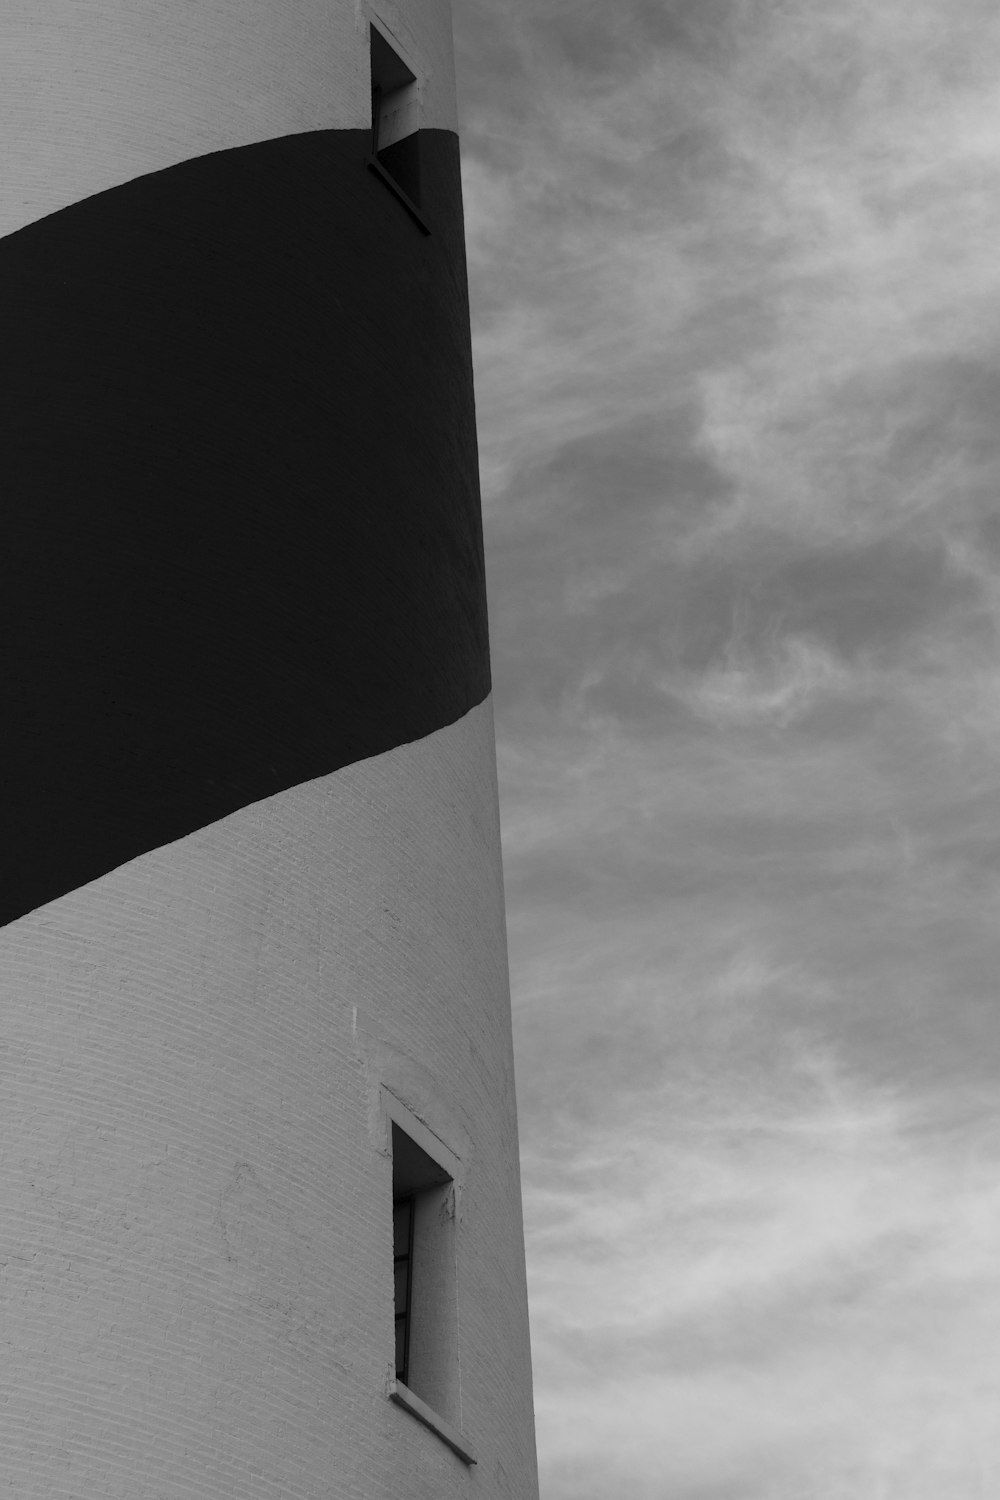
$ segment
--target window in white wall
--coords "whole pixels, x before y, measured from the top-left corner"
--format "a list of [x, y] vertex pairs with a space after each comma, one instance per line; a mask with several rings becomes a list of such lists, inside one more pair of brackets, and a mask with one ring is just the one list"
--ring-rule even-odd
[[420, 112], [420, 91], [416, 75], [375, 26], [370, 26], [371, 86], [372, 111], [370, 167], [392, 190], [424, 231], [429, 232], [421, 211]]
[[466, 1463], [476, 1463], [471, 1447], [461, 1431], [461, 1401], [458, 1332], [457, 1260], [459, 1250], [456, 1205], [458, 1159], [414, 1116], [392, 1096], [384, 1095], [390, 1127], [392, 1172], [395, 1373], [389, 1388], [390, 1397], [438, 1434]]
[[448, 1381], [449, 1303], [453, 1288], [454, 1236], [445, 1226], [454, 1223], [454, 1191], [451, 1176], [396, 1124], [392, 1125], [395, 1324], [396, 1378], [425, 1398], [436, 1396], [440, 1406]]

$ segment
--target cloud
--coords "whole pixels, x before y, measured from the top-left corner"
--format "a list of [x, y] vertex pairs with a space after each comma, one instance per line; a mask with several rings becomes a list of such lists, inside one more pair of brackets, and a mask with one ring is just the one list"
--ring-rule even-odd
[[[993, 1356], [975, 1341], [995, 1325], [997, 1208], [995, 911], [1000, 865], [994, 770], [970, 787], [963, 758], [942, 761], [926, 738], [925, 710], [910, 724], [890, 725], [879, 751], [868, 730], [847, 741], [757, 722], [715, 727], [708, 741], [640, 740], [627, 728], [585, 736], [572, 756], [566, 738], [505, 748], [504, 812], [538, 1410], [549, 1495], [661, 1494], [667, 1428], [672, 1493], [799, 1498], [818, 1464], [831, 1497], [980, 1494], [973, 1462], [992, 1463]], [[705, 1438], [711, 1424], [725, 1426], [726, 1444]]]
[[[481, 104], [470, 80], [465, 141], [477, 304], [476, 344], [489, 500], [505, 474], [498, 448], [546, 452], [596, 426], [696, 397], [702, 407], [704, 448], [735, 486], [734, 517], [836, 533], [884, 525], [884, 495], [853, 493], [849, 480], [882, 454], [886, 433], [873, 418], [893, 394], [896, 368], [929, 358], [969, 357], [995, 369], [997, 352], [990, 319], [1000, 277], [992, 251], [1000, 212], [990, 190], [998, 142], [984, 123], [996, 115], [997, 85], [980, 57], [998, 42], [996, 19], [965, 5], [945, 37], [936, 5], [857, 9], [762, 7], [715, 6], [696, 23], [689, 7], [662, 7], [669, 46], [649, 46], [644, 13], [629, 6], [617, 22], [589, 7], [547, 6], [530, 21], [518, 8], [509, 13], [515, 72], [511, 92], [524, 106], [513, 128], [491, 83]], [[891, 493], [890, 509], [936, 502], [955, 479], [943, 462], [935, 479], [920, 475]], [[566, 62], [591, 56], [596, 82]]]
[[502, 80], [470, 50], [465, 142], [480, 424], [500, 727], [512, 711], [550, 701], [566, 721], [603, 715], [688, 734], [692, 711], [718, 721], [791, 720], [826, 703], [851, 714], [871, 702], [872, 654], [897, 644], [892, 669], [921, 679], [935, 655], [927, 634], [955, 631], [954, 658], [974, 632], [992, 650], [997, 621], [996, 556], [974, 541], [994, 510], [998, 474], [995, 423], [996, 345], [983, 309], [996, 301], [994, 195], [983, 190], [994, 140], [984, 125], [997, 87], [979, 55], [997, 41], [997, 23], [967, 5], [944, 34], [934, 6], [836, 14], [822, 7], [671, 6], [622, 10], [549, 4], [476, 19], [489, 37], [503, 33]]
[[470, 0], [456, 11], [465, 84], [463, 140], [541, 1455], [546, 1499], [804, 1500], [975, 1500], [997, 1492], [997, 1119], [996, 902], [1000, 892], [1000, 630], [1000, 339], [997, 334], [1000, 17], [985, 0], [806, 3], [676, 0], [608, 6], [585, 0]]
[[829, 653], [807, 639], [785, 637], [776, 651], [763, 659], [752, 663], [741, 662], [733, 652], [727, 663], [716, 671], [703, 674], [692, 696], [695, 709], [719, 725], [729, 723], [744, 724], [762, 720], [785, 725], [806, 712], [820, 699], [856, 691], [856, 681]]
[[942, 1131], [935, 1104], [859, 1089], [820, 1048], [787, 1049], [788, 1081], [775, 1095], [748, 1096], [731, 1076], [718, 1081], [710, 1114], [683, 1092], [640, 1102], [638, 1117], [559, 1141], [533, 1169], [537, 1185], [528, 1200], [534, 1343], [541, 1384], [540, 1443], [554, 1495], [602, 1496], [610, 1477], [636, 1495], [737, 1493], [747, 1497], [841, 1496], [929, 1497], [937, 1493], [978, 1496], [982, 1475], [999, 1473], [991, 1416], [1000, 1388], [992, 1350], [1000, 1322], [1000, 1292], [993, 1269], [1000, 1244], [996, 1133]]

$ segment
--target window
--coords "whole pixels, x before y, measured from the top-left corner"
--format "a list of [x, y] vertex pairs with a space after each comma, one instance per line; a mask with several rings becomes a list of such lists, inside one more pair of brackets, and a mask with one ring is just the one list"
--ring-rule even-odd
[[419, 88], [415, 74], [374, 26], [370, 27], [372, 121], [369, 166], [389, 187], [425, 233], [430, 233], [421, 213], [421, 201]]
[[397, 1380], [409, 1383], [408, 1359], [409, 1355], [410, 1310], [412, 1293], [412, 1277], [414, 1198], [411, 1196], [393, 1200], [395, 1342], [395, 1372]]
[[[452, 1179], [445, 1170], [394, 1122], [392, 1126], [395, 1336], [396, 1378], [422, 1395], [440, 1394], [442, 1372], [438, 1367], [446, 1352], [440, 1347], [446, 1336], [447, 1310], [442, 1303], [447, 1294], [442, 1282], [449, 1280], [447, 1261], [454, 1256], [441, 1227], [453, 1214]], [[415, 1263], [419, 1255], [420, 1267], [415, 1279]]]
[[456, 1179], [462, 1164], [427, 1127], [393, 1097], [384, 1092], [392, 1158], [392, 1195], [395, 1350], [394, 1377], [390, 1384], [389, 1397], [438, 1434], [467, 1464], [476, 1463], [469, 1444], [461, 1432], [461, 1399], [458, 1350]]

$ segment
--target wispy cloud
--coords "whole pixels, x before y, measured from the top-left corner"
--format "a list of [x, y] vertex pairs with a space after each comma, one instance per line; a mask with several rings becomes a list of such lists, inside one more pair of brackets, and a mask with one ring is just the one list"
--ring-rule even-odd
[[1000, 1482], [995, 1346], [1000, 1310], [996, 1223], [1000, 841], [1000, 425], [1000, 197], [1000, 17], [986, 0], [743, 4], [743, 0], [465, 1], [456, 8], [464, 87], [464, 151], [542, 1462], [546, 1500], [615, 1494], [705, 1500], [980, 1500]]
[[694, 708], [720, 725], [768, 720], [784, 725], [804, 713], [819, 700], [856, 692], [858, 686], [856, 678], [827, 651], [806, 639], [784, 637], [775, 651], [756, 661], [742, 662], [734, 649], [729, 651], [724, 665], [701, 676], [693, 696]]
[[787, 1071], [785, 1088], [765, 1097], [733, 1095], [733, 1079], [721, 1079], [707, 1101], [675, 1090], [648, 1101], [635, 1116], [581, 1135], [529, 1164], [533, 1327], [553, 1496], [601, 1497], [612, 1481], [638, 1495], [738, 1494], [753, 1497], [906, 1495], [931, 1497], [957, 1478], [961, 1495], [987, 1495], [1000, 1473], [993, 1424], [1000, 1383], [993, 1352], [1000, 1323], [1000, 1292], [994, 1268], [1000, 1247], [999, 1142], [892, 1096], [865, 1095], [829, 1069], [829, 1060], [779, 1047]]

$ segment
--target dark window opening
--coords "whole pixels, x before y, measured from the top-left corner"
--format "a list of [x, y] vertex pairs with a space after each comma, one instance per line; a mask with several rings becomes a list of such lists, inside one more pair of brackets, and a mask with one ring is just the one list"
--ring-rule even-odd
[[450, 1174], [393, 1121], [392, 1130], [393, 1260], [394, 1264], [395, 1378], [447, 1417], [451, 1415], [456, 1328], [454, 1265], [454, 1185]]
[[393, 1201], [394, 1259], [395, 1347], [395, 1378], [408, 1385], [410, 1314], [412, 1281], [414, 1203], [413, 1196]]

